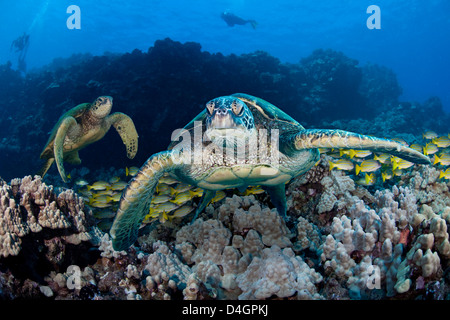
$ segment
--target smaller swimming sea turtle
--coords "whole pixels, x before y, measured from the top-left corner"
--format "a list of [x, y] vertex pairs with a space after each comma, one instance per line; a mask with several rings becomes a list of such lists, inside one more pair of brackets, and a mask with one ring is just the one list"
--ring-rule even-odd
[[202, 200], [196, 210], [194, 218], [206, 207], [219, 189], [236, 188], [244, 190], [249, 186], [260, 185], [267, 191], [273, 204], [282, 217], [286, 217], [286, 201], [285, 184], [293, 178], [306, 172], [315, 165], [320, 158], [319, 148], [340, 148], [366, 150], [388, 153], [418, 164], [430, 164], [430, 158], [395, 141], [367, 136], [341, 130], [307, 129], [284, 112], [265, 100], [245, 94], [239, 93], [230, 96], [218, 97], [208, 102], [205, 109], [182, 129], [172, 136], [172, 141], [167, 150], [153, 155], [145, 162], [123, 192], [115, 220], [110, 231], [114, 250], [124, 250], [134, 243], [138, 236], [139, 227], [144, 217], [148, 214], [153, 194], [160, 178], [166, 173], [180, 181], [204, 189]]
[[136, 154], [138, 146], [138, 135], [132, 119], [123, 113], [117, 112], [110, 115], [113, 101], [112, 97], [108, 96], [100, 96], [92, 103], [83, 103], [71, 109], [62, 115], [52, 130], [49, 138], [40, 156], [41, 159], [48, 159], [37, 174], [43, 177], [55, 160], [62, 180], [66, 183], [67, 179], [63, 165], [63, 161], [73, 164], [81, 164], [78, 151], [86, 146], [103, 138], [112, 125], [117, 131], [126, 147], [128, 158], [133, 159]]

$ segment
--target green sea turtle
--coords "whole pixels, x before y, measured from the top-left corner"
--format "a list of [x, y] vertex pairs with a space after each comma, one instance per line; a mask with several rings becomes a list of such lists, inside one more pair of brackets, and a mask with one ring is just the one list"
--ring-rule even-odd
[[126, 147], [128, 158], [133, 159], [136, 154], [138, 146], [138, 135], [133, 122], [131, 118], [123, 113], [117, 112], [110, 115], [113, 101], [112, 97], [106, 96], [100, 96], [92, 103], [83, 103], [71, 109], [62, 115], [52, 130], [49, 138], [40, 156], [41, 159], [48, 159], [37, 174], [43, 177], [55, 160], [62, 180], [66, 183], [67, 179], [63, 165], [63, 161], [73, 164], [81, 164], [78, 151], [90, 144], [103, 138], [112, 125], [117, 131]]
[[422, 154], [395, 141], [367, 136], [340, 130], [306, 129], [288, 115], [267, 101], [245, 94], [237, 94], [216, 98], [208, 102], [205, 109], [181, 130], [172, 136], [172, 141], [167, 150], [153, 155], [147, 160], [123, 192], [116, 217], [110, 231], [114, 249], [119, 250], [127, 249], [137, 239], [139, 226], [149, 210], [151, 199], [159, 178], [166, 172], [180, 181], [205, 189], [204, 194], [194, 216], [202, 211], [214, 196], [217, 190], [229, 188], [245, 188], [251, 185], [262, 185], [269, 195], [272, 202], [282, 217], [286, 216], [286, 205], [285, 184], [293, 178], [306, 172], [319, 160], [320, 154], [318, 148], [336, 148], [365, 149], [388, 153], [419, 164], [430, 164], [429, 158]]

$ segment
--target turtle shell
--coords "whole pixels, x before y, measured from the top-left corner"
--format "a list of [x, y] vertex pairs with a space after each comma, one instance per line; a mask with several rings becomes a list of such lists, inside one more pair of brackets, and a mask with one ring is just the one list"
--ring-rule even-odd
[[53, 155], [53, 146], [50, 146], [51, 144], [54, 140], [59, 127], [64, 118], [71, 117], [78, 119], [84, 114], [86, 110], [90, 108], [91, 104], [92, 103], [83, 103], [69, 110], [61, 116], [53, 128], [51, 132], [47, 142], [40, 156], [42, 158], [52, 157]]
[[[272, 104], [260, 98], [241, 93], [236, 93], [229, 96], [239, 99], [244, 102], [251, 111], [253, 115], [255, 123], [255, 127], [258, 129], [278, 129], [282, 133], [292, 131], [304, 130], [304, 127], [302, 126], [295, 120], [284, 112]], [[186, 130], [193, 136], [195, 125], [201, 122], [202, 126], [202, 133], [204, 133], [205, 129], [206, 109], [201, 112], [183, 128]], [[172, 138], [172, 141], [168, 148], [170, 151], [178, 142], [183, 132], [180, 132]]]
[[299, 123], [287, 114], [272, 104], [260, 98], [252, 96], [247, 94], [240, 93], [236, 93], [231, 95], [231, 96], [239, 99], [245, 103], [249, 107], [252, 112], [255, 119], [255, 124], [257, 127], [269, 129], [273, 128], [277, 128], [284, 132], [291, 129], [300, 130], [304, 129]]

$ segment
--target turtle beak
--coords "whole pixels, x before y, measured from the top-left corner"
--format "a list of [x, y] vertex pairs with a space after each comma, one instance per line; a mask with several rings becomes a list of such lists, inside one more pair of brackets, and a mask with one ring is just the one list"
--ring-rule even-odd
[[218, 109], [213, 117], [212, 116], [211, 123], [211, 128], [218, 129], [226, 129], [235, 128], [236, 124], [231, 115], [227, 110], [223, 109], [224, 110]]

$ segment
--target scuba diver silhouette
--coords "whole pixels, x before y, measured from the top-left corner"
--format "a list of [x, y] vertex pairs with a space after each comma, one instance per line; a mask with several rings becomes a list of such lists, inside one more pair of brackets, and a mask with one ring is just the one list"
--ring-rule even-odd
[[18, 70], [25, 73], [26, 71], [26, 64], [25, 59], [26, 55], [29, 45], [29, 38], [30, 36], [24, 32], [24, 34], [13, 41], [11, 45], [10, 50], [16, 49], [15, 50], [16, 53], [19, 53], [18, 60]]
[[232, 13], [227, 10], [221, 14], [221, 18], [226, 22], [228, 26], [232, 27], [235, 25], [244, 25], [248, 23], [250, 23], [254, 30], [255, 29], [256, 29], [257, 22], [254, 20], [245, 20], [239, 17]]

